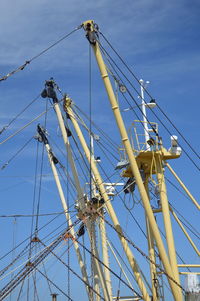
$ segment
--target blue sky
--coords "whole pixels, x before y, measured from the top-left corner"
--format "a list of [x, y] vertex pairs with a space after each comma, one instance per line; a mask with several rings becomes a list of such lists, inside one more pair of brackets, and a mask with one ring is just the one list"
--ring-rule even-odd
[[[168, 116], [198, 153], [200, 145], [199, 140], [199, 78], [200, 55], [199, 50], [200, 43], [199, 22], [200, 5], [197, 0], [186, 1], [127, 0], [123, 1], [113, 0], [64, 1], [38, 0], [28, 2], [24, 0], [12, 1], [1, 0], [0, 5], [0, 16], [1, 24], [0, 39], [1, 43], [0, 54], [0, 76], [4, 76], [31, 58], [88, 19], [93, 19], [98, 24], [101, 31], [108, 39], [138, 77], [151, 81], [148, 90]], [[1, 92], [0, 113], [0, 127], [4, 126], [40, 93], [43, 88], [45, 80], [53, 76], [63, 91], [69, 93], [79, 107], [89, 115], [89, 56], [88, 43], [85, 37], [85, 33], [81, 29], [34, 61], [23, 70], [0, 83]], [[36, 148], [35, 142], [31, 142], [21, 155], [9, 165], [6, 169], [1, 171], [1, 190], [2, 195], [1, 214], [30, 214], [31, 210], [34, 179], [34, 173], [31, 169], [35, 163], [33, 158]], [[108, 134], [120, 144], [111, 112], [94, 58], [92, 58], [92, 116], [105, 131], [109, 128]], [[176, 160], [171, 164], [197, 199], [199, 194], [199, 172], [183, 153], [180, 160]], [[26, 141], [35, 134], [37, 121], [23, 132], [2, 145], [0, 165], [6, 163]], [[42, 112], [45, 108], [45, 101], [41, 98], [1, 135], [1, 141]], [[52, 179], [50, 175], [46, 180], [46, 184], [42, 196], [45, 200], [41, 207], [41, 212], [53, 212], [61, 210], [61, 205], [57, 205], [58, 199], [57, 193], [51, 190]], [[169, 188], [170, 200], [174, 201], [178, 209], [184, 214], [188, 214], [187, 218], [198, 227], [198, 219], [197, 212], [192, 204]], [[192, 252], [183, 250], [189, 250], [188, 243], [181, 242], [181, 254], [187, 263], [197, 262], [197, 258]], [[53, 132], [57, 127], [53, 112], [49, 112], [48, 129], [54, 139], [58, 138]], [[1, 227], [8, 227], [2, 237], [12, 236], [13, 226], [12, 221], [0, 220]], [[168, 148], [171, 144], [169, 135], [160, 125], [160, 134], [163, 138], [164, 145]], [[179, 137], [180, 143], [199, 166], [198, 161], [183, 140]], [[178, 135], [162, 115], [158, 115], [171, 132]], [[18, 232], [26, 225], [27, 221], [18, 220]], [[133, 116], [128, 113], [122, 114], [128, 122], [132, 121]], [[141, 210], [137, 206], [135, 213], [143, 221]], [[2, 254], [12, 247], [11, 240], [3, 249]], [[51, 174], [47, 161], [45, 161], [45, 173]], [[178, 232], [176, 240], [180, 243]], [[122, 109], [127, 106], [122, 102]], [[160, 114], [159, 110], [155, 109], [156, 114]], [[149, 117], [155, 122], [151, 113]], [[141, 248], [147, 248], [141, 243]], [[19, 233], [17, 239], [21, 239]], [[43, 123], [44, 119], [39, 120]], [[46, 198], [45, 191], [48, 193]]]

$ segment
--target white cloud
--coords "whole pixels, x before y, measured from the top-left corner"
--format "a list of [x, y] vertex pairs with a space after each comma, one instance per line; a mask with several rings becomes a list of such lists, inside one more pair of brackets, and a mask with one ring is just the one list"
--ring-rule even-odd
[[[195, 0], [191, 6], [179, 0], [175, 1], [156, 2], [152, 0], [128, 0], [124, 1], [116, 0], [87, 1], [75, 0], [71, 1], [61, 0], [56, 2], [51, 0], [39, 0], [31, 1], [20, 0], [16, 1], [0, 1], [0, 16], [3, 29], [0, 33], [1, 46], [0, 53], [0, 74], [2, 75], [17, 67], [44, 49], [85, 20], [92, 18], [97, 22], [101, 30], [131, 66], [136, 67], [136, 74], [143, 74], [151, 78], [164, 80], [171, 77], [176, 78], [182, 74], [198, 72], [199, 54], [198, 40], [193, 39], [191, 44], [190, 34], [197, 35], [198, 29], [194, 24], [199, 11], [195, 7]], [[54, 75], [64, 89], [68, 90], [72, 97], [78, 96], [79, 103], [86, 105], [81, 101], [88, 97], [87, 87], [88, 83], [88, 43], [85, 38], [85, 33], [81, 30], [67, 39], [27, 66], [25, 70], [16, 74], [5, 82], [1, 82], [1, 115], [6, 116], [14, 116], [19, 110], [17, 101], [20, 101], [20, 106], [27, 102], [27, 95], [36, 95], [42, 87], [44, 80]], [[178, 93], [174, 89], [171, 94]], [[32, 93], [34, 88], [37, 92]], [[84, 74], [82, 69], [86, 70]]]
[[[175, 11], [180, 12], [180, 4], [171, 1], [155, 5], [155, 1], [125, 1], [124, 4], [120, 1], [109, 0], [111, 1], [102, 0], [95, 3], [91, 0], [87, 1], [66, 1], [62, 0], [55, 3], [55, 1], [38, 1], [28, 2], [24, 0], [19, 0], [15, 2], [5, 1], [1, 3], [0, 9], [1, 26], [5, 29], [0, 32], [1, 45], [0, 56], [1, 65], [19, 65], [42, 50], [87, 19], [94, 18], [99, 25], [103, 32], [107, 32], [108, 36], [112, 36], [112, 40], [118, 43], [122, 43], [124, 48], [134, 53], [139, 51], [137, 44], [150, 34], [152, 36], [159, 32], [161, 34], [168, 31], [172, 27], [174, 22], [168, 23], [169, 17]], [[58, 47], [60, 55], [56, 56], [54, 50], [49, 51], [55, 55], [48, 54], [48, 58], [53, 60], [50, 64], [58, 63], [59, 59], [65, 65], [67, 61], [66, 54], [69, 61], [80, 62], [83, 58], [78, 51], [82, 40], [79, 35], [73, 42], [65, 43], [63, 47]], [[148, 47], [159, 47], [154, 43], [140, 47], [140, 51], [148, 51]], [[186, 13], [185, 9], [182, 5], [181, 13], [183, 17]], [[180, 13], [177, 13], [178, 18]], [[85, 33], [82, 33], [83, 38]]]

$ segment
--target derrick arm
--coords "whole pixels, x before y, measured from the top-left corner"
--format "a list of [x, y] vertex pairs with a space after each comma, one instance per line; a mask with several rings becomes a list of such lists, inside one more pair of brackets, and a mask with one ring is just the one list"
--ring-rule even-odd
[[[87, 283], [86, 288], [89, 299], [89, 301], [92, 297], [92, 291], [88, 289], [90, 288], [89, 281], [86, 269], [80, 250], [78, 242], [76, 240], [76, 235], [70, 215], [68, 212], [68, 209], [64, 194], [59, 178], [57, 170], [55, 164], [56, 161], [48, 142], [48, 140], [45, 135], [44, 131], [39, 125], [38, 127], [38, 131], [42, 141], [44, 142], [47, 153], [54, 177], [60, 197], [64, 212], [68, 223], [70, 228], [69, 234], [68, 238], [72, 238], [73, 243], [81, 270], [84, 283]], [[106, 288], [105, 281], [103, 274], [103, 272], [97, 259], [95, 259], [94, 262], [94, 269], [97, 276], [100, 280], [103, 289], [105, 300], [111, 301], [109, 297], [108, 298], [108, 293]], [[92, 222], [88, 219], [86, 219], [85, 222], [87, 228], [91, 242], [93, 242], [94, 253], [97, 258], [98, 258], [98, 254], [96, 246], [95, 241], [94, 242], [93, 241], [95, 236], [92, 227]], [[97, 285], [96, 290], [99, 294], [99, 290]]]
[[59, 163], [56, 157], [54, 156], [50, 146], [47, 138], [45, 134], [45, 130], [41, 127], [38, 125], [37, 129], [38, 131], [38, 140], [44, 143], [46, 151], [48, 155], [49, 162], [51, 167], [54, 178], [58, 191], [62, 205], [65, 216], [70, 230], [69, 231], [69, 237], [71, 237], [75, 250], [79, 264], [84, 282], [87, 283], [86, 287], [86, 291], [88, 295], [88, 296], [90, 300], [91, 295], [91, 291], [89, 290], [90, 284], [89, 286], [89, 281], [85, 265], [83, 260], [82, 257], [78, 243], [76, 240], [76, 233], [74, 229], [70, 214], [69, 214], [67, 205], [63, 190], [60, 181], [55, 163]]
[[166, 162], [165, 164], [176, 179], [187, 194], [197, 208], [198, 209], [200, 210], [200, 206], [196, 199], [193, 196], [181, 180], [176, 173], [172, 168], [169, 163]]
[[88, 147], [79, 126], [74, 115], [73, 111], [71, 107], [71, 101], [68, 97], [65, 102], [66, 104], [66, 109], [69, 115], [75, 130], [79, 139], [88, 161], [91, 165], [91, 169], [100, 192], [104, 199], [107, 210], [113, 222], [114, 226], [117, 231], [119, 238], [121, 242], [130, 265], [133, 271], [138, 285], [142, 294], [144, 300], [146, 301], [150, 301], [150, 297], [148, 293], [137, 265], [136, 261], [128, 244], [124, 237], [123, 231], [121, 227], [115, 212], [113, 208], [104, 186], [103, 181], [97, 168], [96, 163], [92, 157]]
[[[78, 199], [78, 203], [80, 208], [79, 212], [81, 215], [85, 211], [86, 207], [85, 197], [81, 187], [78, 174], [76, 168], [71, 149], [67, 133], [62, 114], [60, 108], [56, 93], [54, 89], [56, 85], [54, 81], [50, 80], [51, 81], [46, 81], [46, 86], [42, 94], [45, 97], [51, 97], [54, 103], [54, 107], [58, 120], [62, 135], [64, 143], [66, 147], [67, 155], [68, 155], [69, 163], [71, 167], [77, 191]], [[108, 301], [111, 299], [107, 288], [105, 279], [102, 268], [98, 260], [96, 259], [94, 261], [94, 272], [96, 276], [95, 284], [96, 288], [98, 286], [97, 284], [98, 280], [100, 281], [104, 296], [105, 300]], [[93, 249], [95, 257], [99, 258], [98, 252], [95, 241], [95, 233], [93, 230], [92, 226], [92, 222], [89, 218], [85, 220], [85, 224], [88, 231], [90, 241], [93, 246]]]

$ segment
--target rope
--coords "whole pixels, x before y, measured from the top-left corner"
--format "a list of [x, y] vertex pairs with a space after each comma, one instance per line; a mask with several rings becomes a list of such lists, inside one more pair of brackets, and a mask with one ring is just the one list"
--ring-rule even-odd
[[32, 141], [33, 137], [31, 137], [17, 152], [5, 163], [4, 163], [0, 169], [2, 170], [6, 168], [11, 161], [17, 157], [17, 154], [18, 156], [20, 152], [21, 153], [28, 144]]
[[37, 120], [47, 112], [45, 111], [43, 112], [36, 117], [21, 128], [15, 132], [15, 133], [11, 135], [1, 142], [0, 141], [0, 145], [6, 142], [15, 136], [22, 131], [27, 127], [33, 123], [33, 122]]
[[[183, 222], [179, 216], [180, 221], [199, 239], [200, 234], [198, 230], [194, 228], [194, 227], [180, 212], [170, 203], [169, 203], [170, 205], [174, 210], [176, 212], [188, 223], [188, 225]], [[174, 189], [175, 188], [186, 197], [186, 199], [190, 199], [189, 200], [191, 199], [187, 198], [187, 196], [178, 189], [178, 187], [177, 187], [167, 179], [170, 184], [173, 184]], [[151, 194], [153, 194], [156, 198], [156, 196], [151, 190]], [[150, 183], [152, 186], [151, 182]], [[192, 229], [193, 227], [193, 231]]]
[[[65, 266], [78, 278], [90, 289], [103, 300], [105, 301], [104, 297], [103, 297], [91, 286], [83, 279], [65, 262], [56, 254], [51, 250], [49, 251]], [[47, 249], [50, 247], [46, 246], [42, 241], [41, 244], [43, 244]]]
[[[60, 235], [48, 246], [45, 245], [45, 249], [41, 252], [37, 256], [34, 261], [27, 265], [27, 264], [16, 274], [12, 281], [11, 281], [7, 284], [4, 287], [1, 291], [0, 294], [0, 300], [3, 300], [14, 288], [20, 284], [20, 282], [24, 280], [35, 268], [36, 267], [46, 258], [53, 249], [55, 249], [64, 238], [67, 232], [68, 233], [69, 232], [71, 227], [66, 230]], [[76, 221], [73, 225], [73, 226], [77, 224], [80, 221]], [[41, 242], [40, 240], [41, 244], [44, 244]]]
[[90, 168], [89, 172], [90, 176], [90, 201], [92, 198], [92, 186], [93, 178], [91, 166], [92, 157], [94, 156], [92, 148], [92, 139], [93, 139], [91, 134], [92, 132], [92, 122], [91, 124], [92, 116], [92, 74], [91, 67], [92, 69], [91, 54], [91, 49], [90, 44], [88, 44], [89, 48], [89, 131], [90, 143], [89, 147], [90, 155], [90, 164], [89, 162], [90, 167], [88, 168]]
[[37, 281], [36, 276], [36, 268], [33, 275], [32, 273], [32, 275], [34, 286], [34, 301], [36, 300], [36, 296], [38, 301], [39, 301], [39, 299], [36, 283], [36, 279]]
[[[105, 55], [104, 52], [110, 58], [113, 63], [126, 79], [133, 88], [135, 89], [135, 88], [132, 84], [128, 79], [126, 76], [117, 65], [108, 53], [103, 46], [99, 43], [101, 49], [104, 55]], [[141, 108], [135, 99], [132, 95], [128, 88], [126, 86], [126, 89], [129, 95], [132, 99], [139, 110], [144, 117], [144, 114]], [[135, 114], [138, 120], [140, 119], [130, 103], [129, 102], [125, 96], [123, 92], [122, 94], [126, 100], [132, 110]], [[156, 136], [158, 136], [158, 134], [155, 130], [153, 126], [151, 124], [147, 117], [145, 116], [146, 119], [149, 125], [152, 129]], [[117, 72], [113, 66], [109, 60], [109, 62], [113, 69], [115, 73], [116, 73], [122, 84], [124, 84], [124, 83]], [[114, 77], [116, 81], [116, 76], [114, 76]], [[142, 122], [142, 126], [144, 127], [144, 125]], [[140, 95], [139, 93], [138, 95]], [[119, 80], [118, 81], [119, 83]]]
[[62, 294], [68, 298], [68, 300], [74, 301], [72, 298], [61, 289], [51, 280], [46, 276], [48, 275], [46, 275], [40, 271], [40, 270], [36, 268], [36, 269], [43, 277], [47, 279], [47, 281], [51, 283], [55, 288], [59, 290]]
[[[191, 145], [184, 137], [178, 129], [174, 124], [169, 118], [166, 114], [157, 103], [156, 103], [158, 107], [161, 112], [171, 124], [174, 128], [179, 134], [183, 139], [189, 147], [200, 160], [200, 156], [199, 155], [194, 149]], [[121, 61], [139, 84], [140, 86], [140, 82], [136, 75], [133, 72], [128, 66], [122, 58], [103, 34], [104, 33], [98, 32], [100, 33], [111, 48]], [[154, 99], [153, 98], [145, 87], [144, 88], [145, 92], [147, 93], [150, 98], [150, 99]], [[154, 112], [152, 111], [154, 114], [156, 116]], [[145, 101], [144, 98], [143, 100]]]
[[[115, 152], [117, 150], [114, 148], [118, 147], [118, 144], [111, 139], [102, 129], [97, 126], [95, 122], [91, 121], [92, 125], [101, 133], [110, 144], [110, 147], [114, 147], [113, 148]], [[73, 104], [73, 108], [78, 110], [88, 121], [89, 119], [89, 118], [77, 105]], [[83, 126], [87, 128], [85, 124], [80, 117], [76, 111], [75, 109], [75, 114], [77, 115], [81, 122]]]
[[[12, 266], [13, 266], [16, 261], [23, 256], [29, 246], [29, 243], [18, 255], [14, 258], [10, 264], [0, 271], [0, 277]], [[16, 250], [16, 247], [13, 247], [12, 252]]]
[[117, 278], [132, 291], [140, 298], [142, 298], [141, 295], [128, 284], [118, 275], [111, 269], [106, 265], [91, 251], [81, 243], [79, 242], [81, 241], [77, 241], [80, 246], [81, 246], [94, 258], [100, 262], [98, 263], [100, 263], [107, 269]]
[[[26, 217], [24, 218], [29, 217], [36, 217], [37, 215], [35, 214], [32, 215], [28, 214], [16, 214], [12, 215], [0, 215], [0, 218], [15, 218]], [[77, 212], [74, 210], [66, 210], [68, 211], [64, 211], [49, 213], [39, 214], [38, 216], [40, 217], [45, 216], [59, 215], [67, 212], [69, 213], [69, 212], [73, 213], [71, 212]]]
[[[54, 218], [49, 221], [44, 225], [40, 228], [39, 227], [38, 232], [44, 229], [45, 228], [56, 219], [64, 213], [62, 212], [60, 213], [58, 213]], [[16, 249], [18, 248], [24, 243], [32, 237], [30, 236], [28, 237], [18, 244], [15, 248]], [[12, 252], [13, 252], [13, 249], [9, 251], [0, 258], [0, 260], [4, 259], [6, 257]], [[47, 235], [45, 238], [47, 237], [58, 229], [60, 227], [57, 227], [56, 230], [54, 230], [48, 234]], [[67, 223], [65, 222], [61, 224], [61, 226]], [[76, 215], [77, 214], [73, 215], [76, 216]]]
[[23, 289], [24, 281], [24, 279], [23, 279], [20, 289], [17, 299], [17, 301], [21, 300], [20, 299], [21, 294]]
[[9, 125], [5, 125], [0, 131], [0, 135], [1, 134], [6, 130], [7, 130], [10, 125], [21, 115], [40, 97], [40, 94], [30, 102], [27, 106], [12, 119], [8, 124]]
[[165, 270], [164, 270], [157, 264], [137, 246], [129, 239], [123, 234], [118, 231], [115, 227], [102, 216], [98, 213], [99, 216], [104, 219], [104, 220], [111, 228], [115, 230], [115, 232], [116, 232], [135, 248], [140, 254], [153, 264], [162, 272], [172, 281], [178, 286], [181, 288], [184, 293], [186, 292], [184, 288], [177, 282], [176, 281], [176, 280], [165, 272]]
[[[85, 123], [82, 122], [82, 120], [78, 114], [76, 112], [76, 114], [78, 118], [81, 122], [81, 123], [83, 126], [88, 132], [88, 133], [92, 135], [94, 133], [91, 131], [92, 130], [88, 128]], [[118, 157], [117, 157], [109, 150], [104, 146], [106, 150], [110, 153], [111, 156], [117, 160], [118, 160]], [[117, 154], [118, 152], [116, 151], [117, 145], [115, 149], [111, 143], [109, 146], [109, 147], [112, 146], [112, 148]], [[108, 141], [109, 143], [109, 139], [106, 137], [105, 141], [107, 142]], [[98, 141], [97, 139], [97, 143], [100, 144], [102, 144], [100, 140]], [[80, 122], [77, 120], [76, 118], [77, 122]], [[93, 124], [93, 122], [90, 123]], [[105, 142], [104, 143], [105, 145]]]
[[11, 76], [20, 71], [24, 70], [26, 66], [30, 64], [31, 62], [39, 57], [58, 44], [75, 32], [82, 27], [80, 26], [76, 28], [69, 33], [65, 35], [61, 38], [55, 42], [45, 49], [41, 51], [41, 52], [34, 56], [30, 59], [26, 61], [25, 62], [25, 63], [20, 66], [12, 71], [6, 75], [0, 78], [0, 82], [5, 80], [9, 78]]
[[[115, 65], [117, 68], [123, 75], [136, 92], [140, 95], [136, 88], [135, 88], [131, 82], [124, 73], [117, 65], [108, 53], [99, 42], [100, 47], [109, 57]], [[183, 151], [191, 162], [192, 162], [195, 167], [200, 171], [200, 168], [191, 157], [181, 144], [179, 143]], [[158, 120], [169, 134], [172, 136], [172, 134], [168, 129], [164, 123], [152, 109], [150, 107], [151, 111]], [[141, 111], [141, 109], [137, 103], [134, 98], [131, 94], [128, 88], [126, 86], [127, 91], [130, 96], [134, 101], [140, 111]], [[190, 145], [177, 128], [175, 128], [186, 143], [190, 146]], [[196, 151], [192, 148], [190, 147], [195, 154], [200, 158]], [[152, 128], [152, 129], [155, 133], [155, 130], [151, 125], [149, 122], [148, 118], [147, 121]], [[135, 112], [132, 107], [133, 106], [130, 106], [133, 111]], [[147, 104], [145, 100], [143, 98], [143, 101]], [[139, 82], [138, 78], [137, 81]], [[141, 113], [143, 114], [142, 111]], [[123, 81], [122, 82], [123, 84]], [[141, 99], [141, 96], [140, 97]], [[168, 119], [169, 121], [169, 118]]]
[[[41, 161], [40, 176], [39, 186], [38, 201], [36, 215], [37, 215], [36, 218], [35, 232], [37, 236], [38, 227], [39, 215], [40, 206], [41, 194], [42, 175], [43, 169], [44, 157], [44, 153], [45, 147], [43, 143], [42, 145], [42, 157]], [[46, 102], [46, 108], [45, 113], [46, 111], [45, 118], [45, 129], [46, 127], [47, 116], [48, 106], [48, 102]]]

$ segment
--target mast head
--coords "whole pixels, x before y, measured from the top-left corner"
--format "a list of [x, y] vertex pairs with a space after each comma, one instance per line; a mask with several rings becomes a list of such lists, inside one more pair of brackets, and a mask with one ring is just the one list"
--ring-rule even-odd
[[98, 30], [99, 28], [97, 24], [92, 20], [88, 20], [84, 22], [83, 21], [82, 26], [86, 32], [86, 36], [88, 40], [91, 43], [89, 44], [95, 45], [96, 43], [96, 41], [98, 37]]
[[88, 30], [92, 30], [94, 26], [94, 20], [88, 20], [82, 23], [83, 28], [87, 31]]

